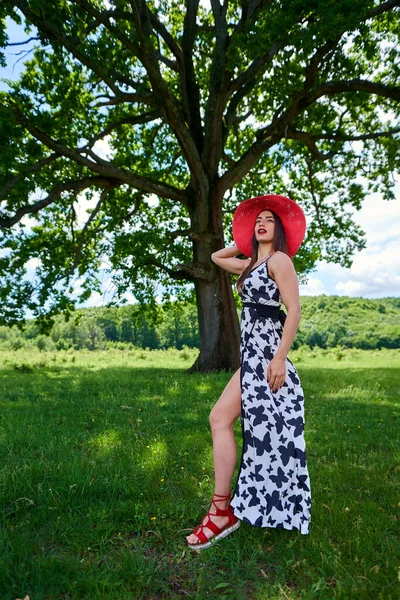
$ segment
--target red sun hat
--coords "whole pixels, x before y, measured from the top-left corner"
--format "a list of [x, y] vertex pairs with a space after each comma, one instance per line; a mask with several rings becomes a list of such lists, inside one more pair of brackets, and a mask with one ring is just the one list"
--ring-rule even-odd
[[270, 210], [276, 213], [281, 219], [286, 235], [288, 255], [292, 257], [296, 254], [304, 238], [306, 230], [306, 220], [303, 211], [299, 205], [289, 198], [281, 195], [270, 194], [270, 195], [259, 196], [242, 201], [238, 206], [235, 211], [233, 219], [233, 236], [235, 244], [244, 256], [252, 257], [252, 240], [257, 216], [264, 210]]

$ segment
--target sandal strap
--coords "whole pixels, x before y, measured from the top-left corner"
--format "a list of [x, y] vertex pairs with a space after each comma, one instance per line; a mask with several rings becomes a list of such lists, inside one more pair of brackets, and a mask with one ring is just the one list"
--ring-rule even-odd
[[229, 512], [229, 505], [227, 508], [223, 509], [216, 505], [217, 502], [221, 502], [224, 500], [230, 499], [231, 497], [231, 493], [227, 495], [222, 495], [214, 494], [213, 496], [212, 503], [217, 511], [213, 514], [216, 516], [228, 516]]
[[193, 532], [202, 544], [204, 544], [208, 542], [209, 541], [202, 529], [204, 527], [203, 525], [199, 525]]
[[[205, 524], [200, 524], [192, 533], [197, 536], [199, 540], [202, 544], [207, 543], [211, 538], [207, 538], [203, 531], [204, 528], [208, 528], [215, 536], [219, 534], [226, 529], [232, 526], [238, 519], [232, 511], [230, 507], [225, 511], [220, 511], [226, 514], [220, 515], [213, 513], [208, 512], [204, 518], [209, 517]], [[211, 518], [213, 516], [228, 516], [228, 523], [222, 528], [217, 525], [213, 522]]]

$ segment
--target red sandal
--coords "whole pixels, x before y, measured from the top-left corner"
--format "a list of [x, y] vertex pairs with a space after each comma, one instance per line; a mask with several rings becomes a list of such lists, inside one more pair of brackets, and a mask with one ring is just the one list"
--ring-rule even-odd
[[[231, 498], [231, 494], [225, 496], [214, 494], [212, 501], [215, 507], [216, 511], [215, 513], [208, 512], [204, 518], [208, 517], [208, 521], [199, 525], [193, 532], [197, 537], [201, 543], [197, 544], [188, 544], [188, 547], [194, 550], [200, 550], [208, 548], [219, 540], [225, 537], [237, 529], [240, 525], [240, 520], [233, 513], [230, 504], [227, 509], [219, 509], [216, 503]], [[214, 516], [228, 516], [228, 523], [222, 528], [218, 527], [210, 518]], [[203, 531], [206, 527], [214, 533], [214, 537], [207, 538]], [[219, 498], [218, 500], [214, 500], [215, 496]]]

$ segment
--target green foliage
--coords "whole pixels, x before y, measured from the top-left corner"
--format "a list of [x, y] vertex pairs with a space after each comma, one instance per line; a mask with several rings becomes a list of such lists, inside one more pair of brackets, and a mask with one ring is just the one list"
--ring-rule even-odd
[[[29, 321], [22, 332], [15, 327], [0, 327], [0, 347], [12, 350], [37, 348], [42, 351], [75, 349], [108, 350], [112, 347], [154, 349], [176, 348], [185, 352], [189, 348], [199, 348], [199, 335], [196, 305], [177, 302], [158, 306], [157, 316], [150, 307], [131, 305], [116, 307], [81, 309], [68, 322], [61, 315], [56, 318], [48, 337], [41, 334], [37, 322]], [[386, 298], [375, 300], [334, 296], [301, 297], [302, 315], [299, 330], [293, 344], [293, 350], [303, 347], [328, 349], [336, 348], [338, 357], [345, 347], [369, 350], [384, 348], [400, 348], [400, 298]]]
[[[393, 198], [393, 174], [398, 168], [399, 69], [397, 55], [399, 32], [398, 12], [391, 2], [379, 4], [378, 0], [238, 2], [232, 0], [210, 10], [193, 3], [114, 0], [110, 3], [99, 0], [41, 2], [37, 0], [3, 1], [0, 8], [0, 47], [6, 47], [5, 16], [24, 24], [26, 32], [39, 38], [18, 82], [9, 82], [9, 91], [0, 93], [0, 228], [0, 285], [1, 323], [23, 322], [26, 307], [49, 327], [56, 312], [68, 313], [101, 287], [102, 275], [110, 274], [117, 303], [131, 290], [139, 302], [155, 305], [156, 294], [167, 300], [173, 295], [181, 300], [193, 297], [193, 281], [213, 276], [209, 250], [197, 249], [211, 238], [213, 250], [231, 239], [231, 214], [240, 199], [270, 191], [286, 194], [302, 204], [310, 222], [307, 239], [295, 260], [298, 273], [307, 273], [320, 258], [350, 266], [354, 252], [364, 247], [363, 232], [352, 220], [368, 191], [378, 191], [387, 199]], [[73, 293], [79, 283], [78, 297]]]
[[342, 347], [366, 349], [400, 348], [400, 298], [388, 298], [376, 300], [335, 296], [319, 296], [313, 297], [307, 296], [301, 298], [302, 317], [298, 333], [292, 347], [296, 348], [305, 345], [324, 348]]

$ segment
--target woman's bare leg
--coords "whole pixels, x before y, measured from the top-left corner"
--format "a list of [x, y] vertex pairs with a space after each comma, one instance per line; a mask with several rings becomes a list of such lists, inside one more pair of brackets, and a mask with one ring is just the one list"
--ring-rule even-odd
[[[237, 456], [237, 449], [233, 429], [234, 421], [240, 416], [241, 406], [240, 369], [238, 369], [226, 386], [219, 399], [213, 408], [210, 414], [210, 423], [213, 439], [213, 450], [215, 481], [215, 494], [226, 495], [230, 493], [231, 480], [235, 469]], [[226, 525], [228, 521], [228, 517], [213, 517], [213, 521], [218, 527], [222, 527]], [[218, 508], [225, 509], [229, 503], [229, 500], [215, 500]], [[196, 535], [192, 534], [186, 537], [188, 543], [193, 544], [200, 543]], [[208, 539], [214, 535], [208, 528], [204, 528], [203, 531]], [[215, 514], [215, 506], [211, 504], [210, 513]]]

